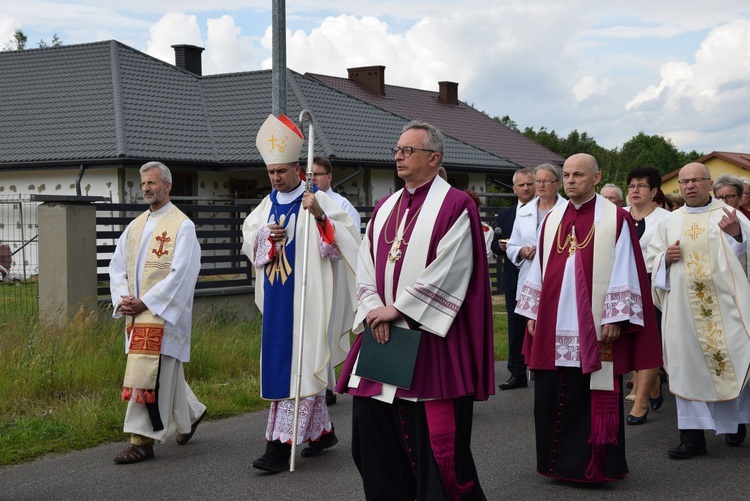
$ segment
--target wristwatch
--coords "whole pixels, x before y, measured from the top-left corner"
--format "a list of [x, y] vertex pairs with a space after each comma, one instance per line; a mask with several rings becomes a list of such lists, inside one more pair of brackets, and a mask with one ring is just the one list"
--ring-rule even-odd
[[324, 222], [326, 218], [326, 214], [324, 212], [320, 218], [316, 217], [315, 218], [316, 221], [320, 222]]

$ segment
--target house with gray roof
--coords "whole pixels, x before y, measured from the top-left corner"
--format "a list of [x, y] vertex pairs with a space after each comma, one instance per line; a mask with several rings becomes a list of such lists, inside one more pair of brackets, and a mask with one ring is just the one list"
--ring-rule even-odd
[[438, 92], [385, 84], [385, 66], [366, 66], [347, 69], [348, 77], [343, 78], [306, 72], [307, 76], [343, 93], [357, 98], [409, 120], [423, 120], [437, 126], [444, 133], [527, 168], [533, 168], [543, 163], [550, 163], [562, 166], [564, 158], [522, 135], [458, 99], [458, 83], [447, 81], [438, 82]]
[[[229, 197], [259, 198], [271, 191], [263, 162], [255, 147], [255, 135], [271, 109], [271, 70], [202, 76], [199, 47], [175, 45], [177, 66], [164, 62], [114, 40], [40, 49], [0, 52], [0, 196], [27, 194], [104, 196], [115, 202], [131, 202], [140, 198], [138, 167], [149, 160], [161, 160], [172, 169], [174, 177], [173, 195], [203, 198]], [[370, 205], [399, 187], [391, 150], [408, 118], [310, 77], [288, 70], [287, 79], [288, 116], [296, 121], [302, 109], [310, 110], [315, 118], [315, 152], [330, 157], [335, 168], [335, 181], [345, 181], [336, 187], [355, 205]], [[449, 171], [465, 173], [465, 186], [482, 195], [491, 176], [507, 176], [519, 168], [519, 164], [447, 131], [444, 164]]]

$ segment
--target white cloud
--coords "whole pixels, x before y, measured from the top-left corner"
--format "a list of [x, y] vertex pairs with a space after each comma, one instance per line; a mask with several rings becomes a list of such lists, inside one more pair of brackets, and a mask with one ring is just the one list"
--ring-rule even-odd
[[695, 54], [695, 62], [674, 61], [664, 64], [660, 71], [660, 81], [647, 87], [635, 95], [626, 105], [626, 110], [641, 112], [642, 119], [651, 120], [663, 127], [688, 123], [693, 130], [709, 132], [741, 125], [747, 129], [750, 118], [747, 103], [750, 98], [750, 20], [738, 20], [718, 27], [711, 31]]
[[606, 95], [608, 90], [614, 85], [613, 81], [607, 78], [603, 78], [599, 80], [594, 76], [584, 76], [573, 88], [573, 92], [577, 101], [583, 101], [594, 95], [598, 95], [602, 96]]
[[174, 49], [170, 46], [178, 44], [186, 44], [200, 46], [204, 46], [201, 38], [200, 29], [197, 23], [196, 16], [179, 13], [168, 13], [150, 28], [150, 39], [147, 44], [145, 52], [152, 56], [170, 63], [174, 65]]
[[204, 74], [226, 73], [256, 69], [257, 65], [255, 58], [252, 40], [248, 37], [241, 36], [241, 28], [237, 26], [234, 18], [228, 15], [224, 15], [217, 19], [207, 19], [207, 37], [203, 62]]
[[0, 17], [0, 49], [6, 46], [10, 42], [13, 37], [14, 33], [16, 29], [20, 28], [20, 23], [14, 19], [9, 17]]

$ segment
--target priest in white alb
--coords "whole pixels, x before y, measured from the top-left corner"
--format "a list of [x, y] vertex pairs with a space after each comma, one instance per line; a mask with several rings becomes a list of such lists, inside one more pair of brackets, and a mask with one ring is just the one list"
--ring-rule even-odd
[[172, 184], [171, 171], [161, 162], [149, 162], [140, 168], [142, 195], [150, 208], [129, 224], [119, 239], [109, 267], [110, 286], [115, 318], [126, 316], [126, 351], [128, 355], [123, 387], [122, 396], [128, 403], [123, 431], [131, 434], [131, 445], [113, 459], [122, 465], [154, 458], [153, 446], [155, 441], [163, 443], [170, 434], [176, 433], [177, 444], [185, 445], [206, 413], [206, 406], [199, 402], [184, 379], [183, 364], [189, 362], [194, 289], [200, 269], [201, 248], [197, 240], [193, 222], [168, 200]]
[[685, 205], [671, 214], [651, 241], [648, 254], [648, 263], [652, 273], [654, 302], [663, 312], [663, 336], [664, 364], [669, 376], [670, 391], [676, 396], [680, 445], [669, 450], [667, 455], [674, 459], [686, 459], [706, 454], [705, 428], [724, 435], [728, 446], [739, 446], [746, 437], [746, 423], [750, 422], [750, 390], [747, 385], [750, 368], [750, 288], [748, 281], [747, 239], [750, 234], [750, 223], [744, 215], [711, 196], [713, 184], [709, 169], [701, 163], [689, 163], [680, 170], [678, 183]]

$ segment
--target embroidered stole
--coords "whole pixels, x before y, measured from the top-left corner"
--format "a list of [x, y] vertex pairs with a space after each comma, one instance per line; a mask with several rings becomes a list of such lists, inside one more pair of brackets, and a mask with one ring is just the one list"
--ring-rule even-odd
[[[164, 319], [153, 314], [147, 309], [135, 317], [127, 317], [127, 334], [128, 356], [124, 379], [122, 396], [123, 400], [130, 400], [135, 390], [137, 403], [151, 404], [156, 402], [156, 394], [161, 346], [164, 330]], [[144, 229], [150, 212], [146, 211], [131, 223], [127, 242], [126, 255], [130, 294], [142, 296], [154, 286], [167, 277], [170, 272], [178, 231], [187, 216], [174, 206], [168, 213], [158, 219], [148, 244], [145, 264], [139, 290], [135, 291], [136, 264]]]
[[[591, 312], [596, 333], [597, 341], [601, 342], [601, 324], [606, 296], [609, 286], [615, 259], [615, 252], [617, 223], [616, 208], [613, 204], [602, 203], [597, 198], [594, 217], [594, 249], [591, 302]], [[610, 391], [614, 390], [614, 371], [611, 345], [606, 347], [599, 343], [602, 368], [591, 373], [591, 389]], [[568, 205], [563, 205], [549, 212], [545, 227], [544, 244], [544, 256], [548, 256], [555, 251], [557, 229], [561, 223]], [[543, 262], [542, 281], [546, 271], [548, 259]]]
[[[709, 227], [712, 210], [699, 213], [685, 213], [683, 219], [682, 239], [680, 241], [684, 263], [684, 278], [690, 310], [699, 344], [719, 399], [723, 400], [739, 394], [737, 378], [727, 344], [726, 333], [718, 298], [718, 292], [713, 280], [712, 263], [707, 232]], [[721, 245], [725, 246], [724, 237], [721, 232]], [[726, 274], [728, 280], [732, 276], [731, 272]], [[721, 395], [722, 390], [727, 393]]]
[[[441, 178], [436, 177], [426, 197], [422, 208], [415, 222], [409, 241], [409, 247], [403, 254], [403, 262], [396, 285], [395, 293], [393, 293], [393, 271], [395, 267], [392, 262], [386, 261], [386, 286], [384, 287], [385, 305], [391, 305], [407, 286], [415, 284], [427, 263], [427, 254], [437, 216], [451, 186]], [[379, 211], [373, 227], [373, 245], [374, 262], [378, 263], [378, 243], [382, 237], [387, 219], [387, 215], [393, 211], [405, 188], [395, 193], [384, 202]], [[408, 328], [405, 322], [398, 320], [395, 324]], [[405, 218], [397, 226], [404, 225]]]

